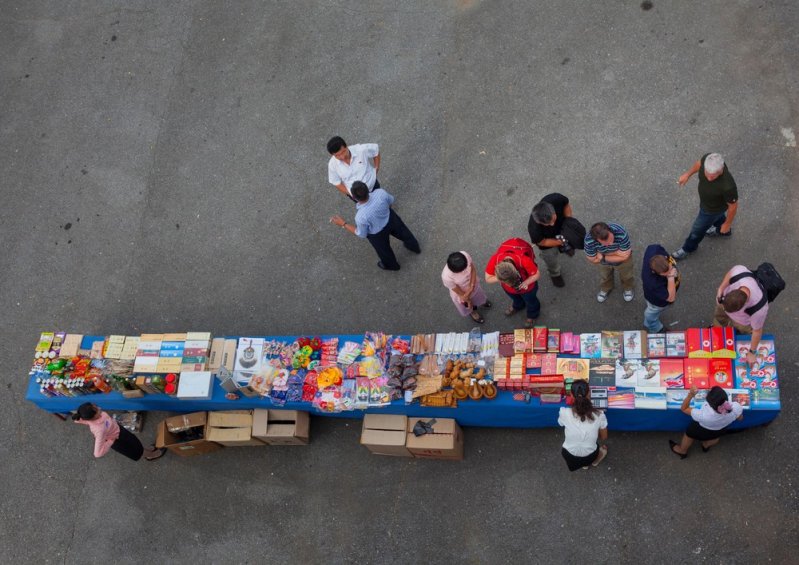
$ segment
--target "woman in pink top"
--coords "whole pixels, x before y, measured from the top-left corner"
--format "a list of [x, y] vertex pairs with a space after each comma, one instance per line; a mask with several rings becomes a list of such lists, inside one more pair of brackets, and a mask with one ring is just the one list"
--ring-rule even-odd
[[480, 284], [475, 267], [469, 254], [463, 251], [459, 251], [449, 255], [441, 276], [444, 286], [450, 290], [450, 296], [458, 311], [463, 316], [470, 316], [476, 323], [483, 324], [485, 320], [477, 309], [479, 307], [490, 308], [491, 304], [488, 300]]
[[110, 448], [137, 462], [145, 453], [145, 459], [151, 461], [159, 458], [165, 454], [166, 448], [157, 449], [153, 446], [144, 448], [138, 438], [119, 424], [105, 412], [92, 403], [83, 403], [71, 418], [77, 423], [87, 425], [95, 438], [94, 457], [103, 457]]

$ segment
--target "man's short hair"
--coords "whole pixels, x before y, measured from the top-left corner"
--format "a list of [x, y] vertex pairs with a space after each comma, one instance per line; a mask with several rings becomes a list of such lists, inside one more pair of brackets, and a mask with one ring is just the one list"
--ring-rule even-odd
[[716, 153], [710, 153], [705, 159], [704, 166], [704, 170], [705, 174], [714, 174], [721, 173], [724, 168], [724, 159], [720, 154]]
[[737, 289], [731, 291], [724, 296], [722, 304], [726, 313], [737, 312], [743, 308], [747, 301], [747, 296], [741, 289]]
[[597, 222], [591, 226], [590, 230], [590, 234], [592, 238], [596, 241], [605, 240], [610, 236], [611, 232], [610, 227], [607, 223], [603, 222]]
[[545, 201], [541, 201], [532, 208], [532, 215], [535, 222], [542, 225], [548, 225], [552, 220], [555, 214], [554, 206], [550, 203]]
[[664, 274], [670, 270], [671, 266], [669, 262], [667, 257], [662, 255], [656, 255], [651, 258], [649, 263], [651, 270], [660, 275]]
[[369, 190], [367, 185], [361, 181], [354, 181], [350, 190], [353, 197], [359, 202], [366, 202], [369, 198]]
[[466, 257], [463, 253], [459, 252], [454, 252], [449, 255], [447, 261], [447, 267], [454, 273], [459, 273], [464, 271], [468, 265], [468, 261]]
[[346, 142], [339, 136], [333, 136], [327, 143], [327, 149], [328, 153], [332, 155], [336, 153], [343, 147], [347, 146]]

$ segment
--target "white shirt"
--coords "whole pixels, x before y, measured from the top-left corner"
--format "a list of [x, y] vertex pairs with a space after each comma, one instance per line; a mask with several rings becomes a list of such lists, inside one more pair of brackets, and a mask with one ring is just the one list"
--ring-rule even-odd
[[597, 441], [600, 429], [607, 429], [607, 421], [604, 411], [594, 415], [594, 420], [589, 420], [587, 416], [585, 421], [581, 421], [579, 416], [575, 415], [571, 407], [562, 407], [559, 412], [558, 425], [565, 427], [565, 439], [563, 446], [568, 452], [577, 457], [584, 457], [593, 453], [597, 448]]
[[372, 143], [347, 146], [351, 154], [350, 165], [331, 156], [328, 165], [328, 179], [331, 184], [336, 185], [343, 183], [349, 192], [353, 183], [357, 181], [363, 181], [372, 192], [376, 181], [376, 170], [371, 160], [379, 154], [379, 145]]
[[732, 411], [726, 414], [721, 414], [715, 411], [706, 401], [699, 409], [691, 409], [691, 415], [692, 419], [705, 429], [715, 431], [725, 428], [738, 418], [743, 412], [743, 408], [738, 402], [732, 402]]

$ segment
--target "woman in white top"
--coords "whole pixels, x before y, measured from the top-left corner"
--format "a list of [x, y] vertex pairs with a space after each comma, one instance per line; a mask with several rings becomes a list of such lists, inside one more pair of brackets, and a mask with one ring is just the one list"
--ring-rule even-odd
[[574, 401], [572, 406], [560, 408], [558, 424], [565, 428], [565, 440], [562, 447], [562, 454], [570, 471], [574, 471], [581, 468], [587, 469], [591, 466], [597, 466], [605, 457], [607, 453], [607, 445], [598, 446], [598, 439], [605, 441], [608, 436], [606, 415], [601, 410], [594, 408], [590, 398], [590, 390], [587, 382], [583, 380], [575, 380], [571, 387], [571, 394]]
[[692, 387], [682, 404], [681, 411], [690, 416], [692, 420], [684, 434], [680, 444], [670, 440], [669, 441], [671, 451], [682, 459], [686, 458], [689, 449], [695, 440], [701, 441], [702, 449], [705, 453], [714, 445], [718, 443], [721, 436], [727, 434], [727, 429], [734, 421], [743, 419], [743, 408], [738, 402], [729, 402], [727, 393], [721, 387], [715, 386], [707, 393], [706, 402], [700, 409], [693, 409], [689, 406], [697, 391], [696, 387]]

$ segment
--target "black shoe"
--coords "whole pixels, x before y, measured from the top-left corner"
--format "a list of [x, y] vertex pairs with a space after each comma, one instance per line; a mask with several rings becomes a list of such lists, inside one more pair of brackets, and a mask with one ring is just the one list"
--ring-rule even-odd
[[417, 246], [415, 249], [406, 246], [406, 249], [416, 254], [421, 254], [421, 248]]
[[398, 267], [395, 269], [390, 269], [385, 266], [382, 262], [383, 261], [378, 261], [377, 265], [380, 269], [385, 270], [393, 271], [400, 270], [400, 266], [396, 266]]
[[486, 308], [490, 308], [492, 307], [492, 303], [489, 301], [485, 301], [487, 302], [480, 307]]
[[561, 288], [565, 286], [565, 282], [562, 276], [558, 275], [559, 276], [555, 276], [551, 277], [552, 282], [555, 287]]

